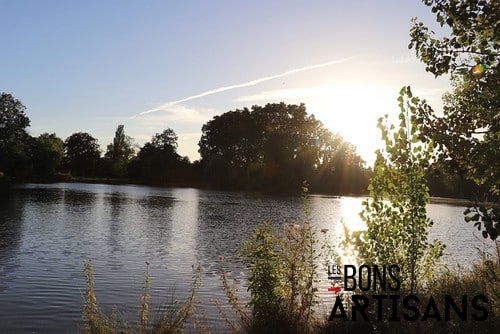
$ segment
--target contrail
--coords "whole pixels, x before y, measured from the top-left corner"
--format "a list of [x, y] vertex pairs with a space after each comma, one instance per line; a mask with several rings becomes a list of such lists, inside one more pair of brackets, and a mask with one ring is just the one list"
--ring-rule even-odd
[[354, 57], [349, 57], [318, 64], [312, 65], [290, 70], [279, 74], [268, 76], [242, 83], [238, 84], [231, 85], [210, 90], [178, 100], [173, 101], [165, 103], [159, 106], [140, 113], [136, 116], [139, 116], [163, 110], [167, 109], [168, 107], [192, 100], [211, 95], [234, 89], [252, 86], [268, 81], [288, 76], [294, 74], [337, 64], [343, 63], [353, 58]]

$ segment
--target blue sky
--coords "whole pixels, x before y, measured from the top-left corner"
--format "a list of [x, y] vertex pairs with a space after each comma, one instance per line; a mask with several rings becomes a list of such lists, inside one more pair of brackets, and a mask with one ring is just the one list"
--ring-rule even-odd
[[35, 136], [44, 132], [55, 133], [63, 139], [77, 131], [87, 131], [97, 138], [103, 151], [111, 141], [118, 124], [124, 124], [126, 132], [139, 146], [150, 140], [153, 134], [172, 127], [179, 137], [179, 153], [193, 160], [199, 158], [197, 151], [202, 125], [216, 115], [235, 109], [274, 102], [305, 103], [308, 111], [312, 113], [334, 132], [338, 132], [357, 146], [360, 154], [369, 162], [373, 160], [372, 153], [379, 145], [376, 119], [385, 113], [397, 113], [397, 93], [403, 85], [410, 85], [416, 95], [426, 99], [438, 111], [441, 107], [441, 94], [450, 88], [447, 78], [435, 79], [416, 58], [412, 50], [408, 50], [410, 21], [415, 16], [432, 27], [436, 27], [431, 10], [418, 0], [346, 1], [75, 1], [0, 0], [2, 41], [0, 56], [0, 91], [11, 93], [25, 104], [31, 122], [30, 133]]

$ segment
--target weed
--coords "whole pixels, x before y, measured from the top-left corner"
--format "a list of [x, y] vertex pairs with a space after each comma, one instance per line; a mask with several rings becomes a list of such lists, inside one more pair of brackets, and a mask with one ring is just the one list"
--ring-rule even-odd
[[139, 322], [137, 328], [129, 327], [121, 320], [116, 315], [114, 310], [110, 316], [107, 316], [100, 311], [94, 291], [94, 279], [92, 266], [90, 261], [84, 262], [84, 270], [87, 287], [85, 297], [85, 301], [83, 309], [84, 327], [84, 333], [93, 334], [123, 333], [126, 334], [159, 334], [182, 333], [184, 326], [187, 321], [194, 313], [194, 308], [196, 292], [200, 285], [200, 280], [201, 266], [193, 267], [193, 272], [190, 293], [182, 304], [173, 303], [174, 307], [168, 308], [164, 311], [158, 314], [154, 322], [150, 322], [150, 304], [151, 296], [149, 292], [151, 288], [151, 280], [149, 263], [146, 261], [146, 270], [142, 294], [141, 295], [141, 306], [139, 310]]

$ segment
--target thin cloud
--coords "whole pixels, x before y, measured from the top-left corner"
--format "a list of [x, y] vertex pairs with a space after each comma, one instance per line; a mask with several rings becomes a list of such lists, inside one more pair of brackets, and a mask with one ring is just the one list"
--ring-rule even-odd
[[266, 91], [257, 94], [251, 95], [242, 96], [235, 99], [236, 102], [244, 102], [267, 101], [273, 100], [294, 99], [300, 99], [309, 98], [319, 95], [323, 87], [309, 87], [307, 88], [295, 88]]
[[298, 73], [308, 71], [333, 65], [340, 64], [352, 59], [352, 57], [348, 57], [319, 64], [312, 65], [294, 69], [278, 74], [264, 77], [238, 84], [231, 85], [218, 88], [210, 90], [178, 100], [168, 102], [156, 107], [140, 113], [136, 116], [139, 116], [159, 111], [166, 110], [171, 107], [178, 104], [192, 100], [219, 93], [234, 89], [252, 86], [268, 81], [289, 76]]
[[205, 115], [212, 112], [212, 109], [194, 108], [190, 108], [184, 105], [174, 104], [168, 108], [166, 113], [152, 115], [148, 115], [147, 119], [153, 122], [181, 121], [182, 122], [197, 122], [204, 121], [206, 117]]

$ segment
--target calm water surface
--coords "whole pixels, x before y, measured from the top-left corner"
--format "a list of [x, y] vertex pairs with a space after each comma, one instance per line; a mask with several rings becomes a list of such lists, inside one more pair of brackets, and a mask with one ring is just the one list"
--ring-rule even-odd
[[[204, 304], [207, 323], [218, 333], [226, 329], [219, 319], [213, 300], [225, 300], [217, 273], [218, 257], [225, 256], [224, 266], [238, 289], [242, 300], [246, 299], [245, 270], [238, 255], [242, 240], [246, 238], [252, 229], [267, 220], [277, 229], [284, 223], [300, 223], [304, 215], [302, 199], [293, 197], [269, 197], [255, 194], [222, 192], [180, 188], [160, 188], [126, 185], [62, 184], [45, 185], [31, 184], [23, 186], [0, 199], [0, 333], [73, 333], [79, 331], [85, 287], [83, 272], [83, 261], [92, 260], [95, 277], [95, 291], [100, 305], [108, 311], [116, 306], [121, 314], [132, 322], [136, 320], [147, 260], [151, 263], [153, 309], [168, 304], [172, 297], [182, 299], [188, 292], [193, 264], [200, 263], [202, 268], [202, 285], [199, 291], [200, 303]], [[485, 242], [477, 231], [463, 221], [463, 207], [444, 204], [430, 204], [427, 212], [435, 222], [430, 238], [438, 238], [447, 244], [446, 254], [443, 260], [449, 267], [468, 267], [478, 259], [478, 250], [493, 251], [492, 242]], [[329, 228], [330, 244], [338, 244], [342, 223], [358, 230], [363, 225], [358, 216], [363, 198], [310, 196], [311, 219], [317, 230]], [[326, 301], [325, 313], [332, 307], [327, 299], [332, 297], [325, 292], [321, 295]]]

